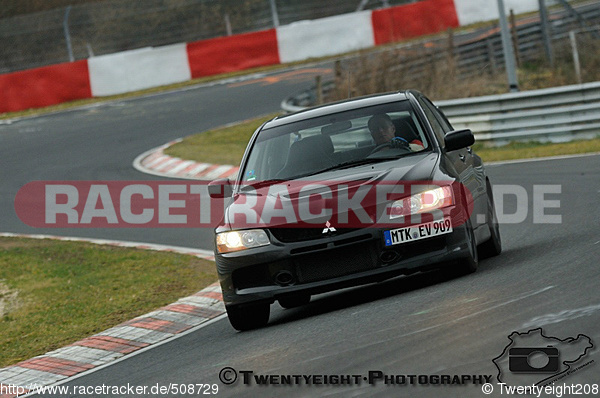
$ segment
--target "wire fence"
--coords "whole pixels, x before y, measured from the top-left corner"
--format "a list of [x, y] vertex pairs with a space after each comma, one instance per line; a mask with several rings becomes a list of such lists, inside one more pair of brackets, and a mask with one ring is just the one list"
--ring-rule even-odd
[[301, 20], [314, 19], [367, 9], [399, 5], [419, 1], [415, 0], [340, 0], [333, 2], [325, 2], [321, 0], [228, 0], [105, 0], [100, 2], [79, 4], [36, 13], [0, 19], [0, 65], [0, 73], [4, 73], [111, 53], [149, 46], [159, 46], [267, 29]]
[[[337, 66], [335, 84], [327, 87], [325, 98], [330, 101], [356, 96], [395, 90], [401, 87], [418, 87], [436, 99], [444, 99], [492, 94], [505, 91], [505, 69], [504, 54], [499, 29], [491, 29], [487, 34], [468, 40], [459, 40], [450, 31], [446, 38], [442, 35], [422, 42], [411, 43], [348, 59]], [[588, 25], [583, 28], [576, 17], [568, 15], [554, 15], [551, 25], [551, 46], [553, 50], [552, 66], [545, 52], [540, 21], [532, 21], [513, 28], [513, 41], [523, 90], [536, 88], [545, 83], [549, 86], [559, 86], [600, 80], [600, 7], [595, 3], [580, 11]], [[300, 98], [304, 105], [316, 102], [315, 96]], [[461, 91], [457, 94], [458, 85]]]

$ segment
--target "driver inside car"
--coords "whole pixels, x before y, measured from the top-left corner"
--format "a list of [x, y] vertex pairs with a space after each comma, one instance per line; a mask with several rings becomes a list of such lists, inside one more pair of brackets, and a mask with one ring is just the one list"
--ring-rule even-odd
[[424, 149], [423, 143], [419, 139], [408, 140], [404, 138], [396, 136], [396, 128], [390, 117], [386, 113], [375, 115], [368, 120], [368, 127], [377, 147], [378, 145], [389, 144], [389, 148], [407, 148], [415, 152]]

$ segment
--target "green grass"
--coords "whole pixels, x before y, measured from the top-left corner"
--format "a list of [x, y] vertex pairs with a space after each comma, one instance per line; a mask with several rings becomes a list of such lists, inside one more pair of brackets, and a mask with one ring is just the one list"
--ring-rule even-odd
[[485, 162], [510, 160], [530, 158], [537, 158], [555, 156], [600, 152], [600, 138], [588, 140], [580, 140], [564, 143], [548, 143], [526, 142], [513, 142], [505, 146], [494, 148], [485, 148], [477, 143], [473, 148], [476, 152]]
[[181, 142], [170, 147], [165, 150], [166, 154], [174, 157], [178, 157], [182, 159], [218, 164], [239, 165], [247, 145], [253, 133], [263, 123], [278, 115], [272, 114], [240, 123], [232, 126], [220, 128], [204, 132], [187, 137]]
[[187, 255], [96, 245], [78, 242], [9, 238], [0, 238], [0, 368], [69, 344], [192, 294], [218, 280], [213, 262]]
[[[275, 116], [275, 114], [268, 117], [263, 117], [247, 121], [233, 126], [221, 128], [204, 132], [187, 137], [180, 142], [168, 148], [165, 153], [171, 156], [193, 161], [221, 164], [239, 165], [247, 144], [255, 129], [265, 121]], [[563, 155], [600, 152], [600, 138], [589, 140], [581, 140], [565, 143], [514, 142], [502, 147], [492, 147], [488, 148], [476, 143], [473, 148], [484, 161], [496, 161], [544, 157]]]

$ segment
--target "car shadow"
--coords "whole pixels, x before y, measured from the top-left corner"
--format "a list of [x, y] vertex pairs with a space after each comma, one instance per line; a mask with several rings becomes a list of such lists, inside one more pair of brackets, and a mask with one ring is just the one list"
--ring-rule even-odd
[[310, 303], [297, 308], [282, 310], [276, 303], [271, 310], [280, 309], [273, 312], [268, 326], [288, 323], [298, 320], [380, 300], [443, 283], [462, 277], [467, 278], [476, 276], [482, 273], [497, 272], [507, 268], [522, 265], [525, 258], [531, 258], [531, 253], [534, 252], [551, 250], [564, 243], [559, 238], [549, 240], [542, 240], [527, 244], [521, 243], [517, 246], [505, 243], [501, 255], [480, 260], [479, 267], [476, 273], [471, 275], [459, 275], [449, 263], [441, 268], [406, 276], [400, 276], [384, 281], [323, 294], [312, 298]]
[[[431, 270], [407, 276], [400, 276], [377, 283], [350, 288], [313, 297], [310, 303], [300, 307], [278, 311], [272, 311], [272, 316], [267, 327], [290, 322], [336, 311], [342, 309], [372, 302], [446, 282], [461, 276], [452, 269], [448, 268]], [[277, 304], [275, 308], [281, 308]]]

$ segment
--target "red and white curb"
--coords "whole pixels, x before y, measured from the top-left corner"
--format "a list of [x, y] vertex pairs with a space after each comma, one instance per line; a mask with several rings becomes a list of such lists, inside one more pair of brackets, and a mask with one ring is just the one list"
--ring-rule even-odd
[[181, 141], [181, 138], [156, 148], [150, 150], [140, 155], [134, 160], [133, 165], [137, 170], [146, 173], [166, 177], [173, 177], [186, 179], [203, 180], [213, 180], [221, 178], [229, 178], [234, 179], [237, 175], [239, 167], [230, 165], [220, 165], [205, 163], [199, 163], [194, 161], [181, 159], [164, 154], [164, 150], [170, 146]]
[[[151, 346], [165, 342], [201, 326], [225, 313], [225, 308], [220, 287], [217, 282], [190, 296], [180, 299], [176, 302], [64, 347], [16, 364], [0, 369], [0, 398], [10, 398], [32, 392], [37, 388], [62, 382], [69, 378], [119, 360], [128, 355]], [[205, 259], [214, 260], [213, 253], [205, 250], [181, 247], [95, 239], [76, 238], [45, 235], [32, 235], [8, 233], [0, 233], [0, 237], [13, 237], [88, 242], [92, 243], [172, 252], [192, 255]]]

